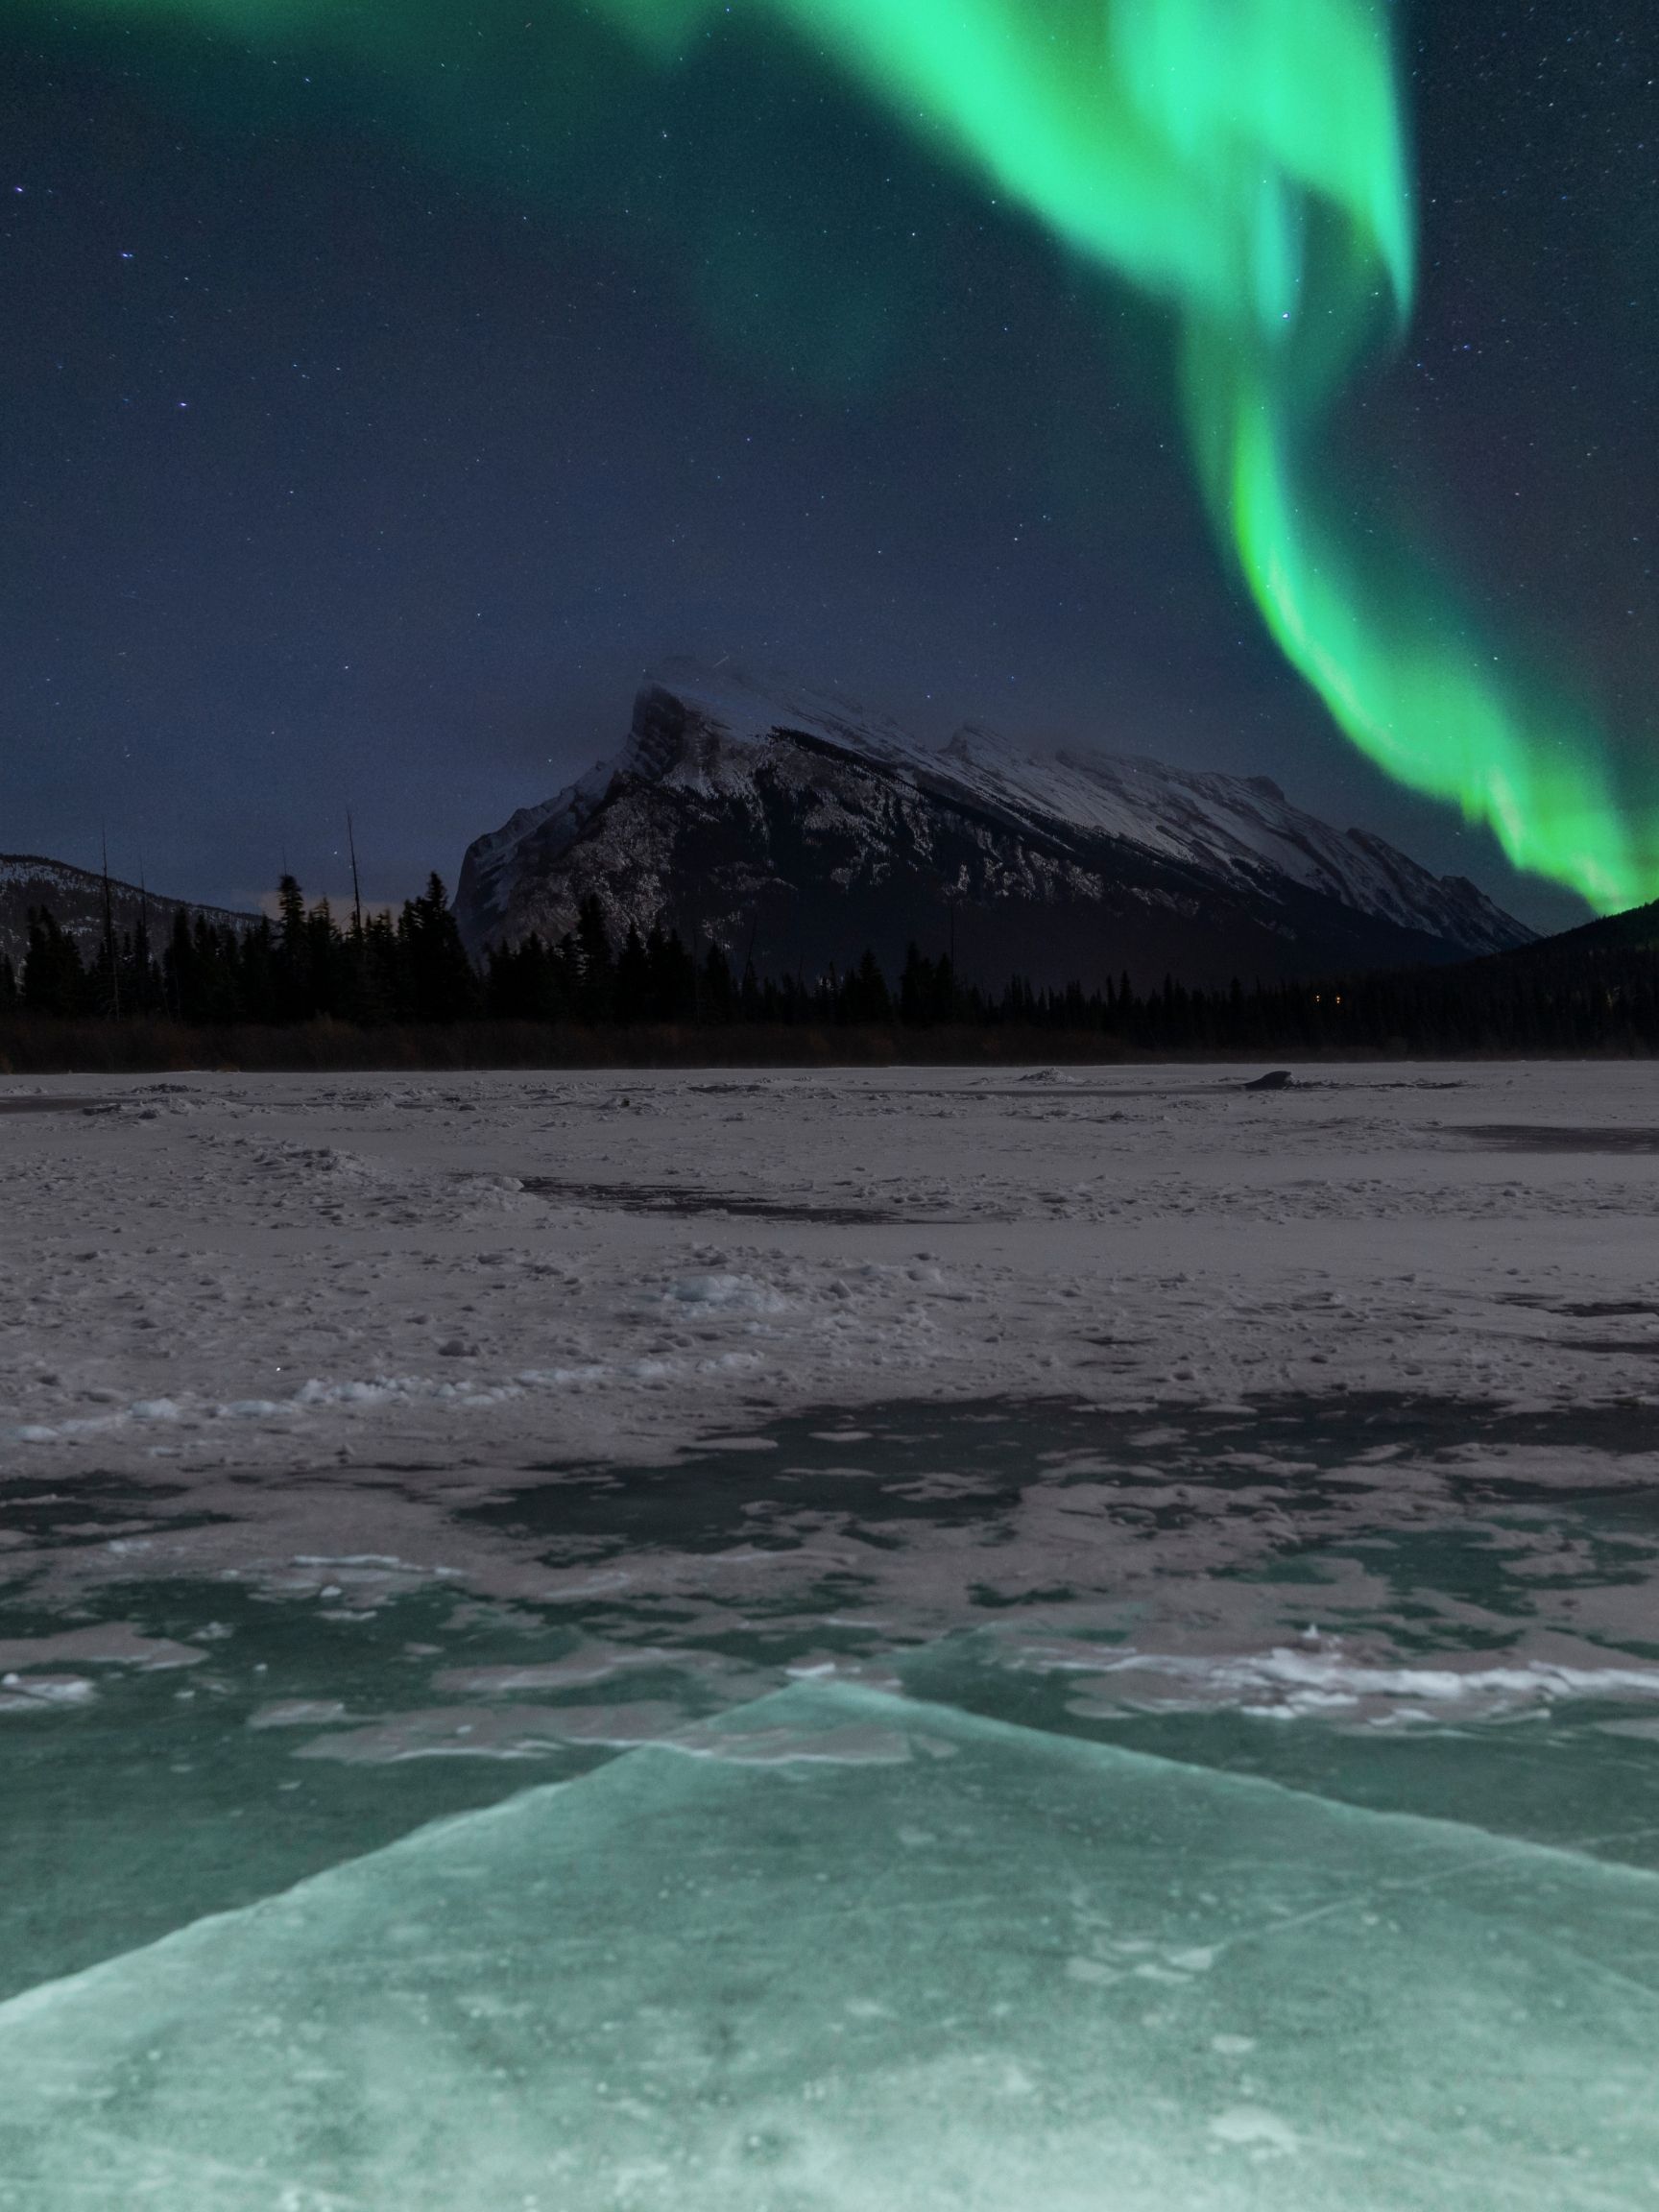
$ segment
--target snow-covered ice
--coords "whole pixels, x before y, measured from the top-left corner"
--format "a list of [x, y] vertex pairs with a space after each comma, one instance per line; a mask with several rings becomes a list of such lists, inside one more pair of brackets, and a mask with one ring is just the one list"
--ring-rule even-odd
[[515, 1464], [526, 1451], [649, 1449], [761, 1407], [1044, 1390], [1109, 1404], [1231, 1404], [1275, 1389], [1384, 1389], [1533, 1404], [1647, 1400], [1659, 1386], [1659, 1151], [1525, 1150], [1514, 1131], [1659, 1130], [1652, 1072], [1617, 1064], [1321, 1070], [1285, 1094], [1245, 1094], [1233, 1070], [775, 1073], [64, 1081], [59, 1089], [103, 1107], [7, 1118], [0, 1166], [8, 1263], [0, 1289], [0, 1449], [108, 1466], [325, 1465], [343, 1449]]

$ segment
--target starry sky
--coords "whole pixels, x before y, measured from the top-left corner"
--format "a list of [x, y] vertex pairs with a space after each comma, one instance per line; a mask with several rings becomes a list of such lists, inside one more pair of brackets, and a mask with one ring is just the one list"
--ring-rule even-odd
[[[527, 9], [475, 0], [426, 51], [421, 94], [321, 50], [0, 0], [0, 255], [8, 305], [1, 352], [0, 848], [97, 862], [176, 894], [252, 904], [286, 864], [313, 890], [343, 889], [345, 810], [353, 809], [369, 895], [402, 898], [435, 866], [452, 881], [465, 844], [615, 747], [642, 667], [668, 652], [781, 667], [854, 694], [941, 739], [961, 722], [1277, 778], [1300, 804], [1388, 834], [1435, 868], [1467, 873], [1541, 927], [1582, 918], [1571, 895], [1510, 871], [1489, 837], [1395, 786], [1345, 744], [1275, 650], [1214, 545], [1172, 403], [1168, 332], [1156, 310], [1066, 252], [782, 35], [721, 21], [682, 67], [650, 70], [573, 4], [560, 10], [572, 90], [554, 115], [526, 97], [509, 36]], [[1482, 619], [1524, 638], [1637, 752], [1651, 752], [1659, 673], [1659, 13], [1620, 0], [1420, 0], [1397, 9], [1421, 188], [1422, 290], [1408, 341], [1355, 393], [1348, 437], [1416, 515]]]

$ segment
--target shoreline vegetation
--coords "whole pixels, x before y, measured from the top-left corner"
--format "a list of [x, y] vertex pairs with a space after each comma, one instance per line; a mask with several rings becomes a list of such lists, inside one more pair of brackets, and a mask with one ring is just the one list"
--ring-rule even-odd
[[1017, 975], [991, 994], [912, 945], [896, 981], [867, 950], [855, 967], [816, 976], [738, 974], [717, 943], [692, 950], [671, 930], [612, 943], [598, 901], [586, 901], [575, 930], [552, 947], [535, 937], [471, 961], [438, 877], [397, 915], [353, 913], [346, 924], [285, 877], [275, 916], [243, 927], [181, 914], [158, 953], [142, 928], [118, 934], [108, 921], [91, 962], [44, 907], [32, 912], [22, 972], [0, 957], [0, 1073], [589, 1068], [1083, 1065], [1136, 1062], [1637, 1056], [1659, 1053], [1659, 955], [1642, 935], [1605, 943], [1583, 931], [1481, 960], [1331, 979], [1203, 989], [1175, 982], [1038, 989]]
[[330, 1022], [212, 1030], [167, 1022], [0, 1022], [0, 1077], [186, 1074], [425, 1073], [716, 1070], [1132, 1068], [1181, 1065], [1260, 1069], [1270, 1062], [1300, 1070], [1325, 1066], [1410, 1064], [1420, 1061], [1624, 1060], [1653, 1057], [1652, 1048], [1622, 1046], [1518, 1049], [1457, 1043], [1434, 1051], [1427, 1046], [1132, 1047], [1094, 1031], [944, 1028], [925, 1031], [811, 1028], [734, 1030], [648, 1025], [627, 1030], [504, 1023], [364, 1028]]

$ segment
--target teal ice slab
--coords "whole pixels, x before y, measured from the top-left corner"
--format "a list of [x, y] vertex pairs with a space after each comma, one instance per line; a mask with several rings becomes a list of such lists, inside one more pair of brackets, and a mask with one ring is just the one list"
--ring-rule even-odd
[[847, 1686], [808, 1683], [737, 1710], [700, 1732], [701, 1755], [653, 1745], [589, 1774], [426, 1829], [246, 1910], [212, 1919], [0, 2007], [0, 2207], [18, 2212], [1301, 2212], [1659, 2206], [1659, 1877], [1451, 1825], [1383, 1814]]

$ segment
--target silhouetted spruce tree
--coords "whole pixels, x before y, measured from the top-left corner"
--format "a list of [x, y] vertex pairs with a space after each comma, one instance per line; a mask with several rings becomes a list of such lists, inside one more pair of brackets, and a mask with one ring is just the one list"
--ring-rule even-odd
[[650, 977], [649, 991], [653, 1020], [666, 1023], [682, 1022], [695, 1018], [698, 984], [695, 964], [677, 931], [652, 926], [645, 949]]
[[328, 900], [323, 897], [308, 910], [305, 922], [305, 1019], [345, 1017], [350, 994], [345, 943], [334, 922]]
[[929, 961], [913, 941], [907, 949], [905, 966], [901, 978], [900, 1002], [901, 1020], [908, 1025], [926, 1027], [956, 1021], [960, 1011], [953, 967], [949, 955], [942, 955], [938, 961]]
[[176, 1019], [193, 1024], [205, 1020], [203, 1003], [204, 996], [200, 976], [201, 959], [187, 914], [180, 909], [175, 915], [167, 946], [161, 957], [166, 1002]]
[[0, 954], [0, 1015], [14, 1011], [19, 1001], [19, 994], [15, 970], [10, 955]]
[[402, 953], [397, 926], [389, 913], [377, 912], [364, 918], [358, 987], [370, 1011], [369, 1018], [378, 1023], [397, 1020], [402, 1008]]
[[847, 1024], [879, 1026], [889, 1024], [893, 1016], [892, 1000], [885, 977], [873, 950], [867, 949], [857, 966], [842, 982], [836, 995], [835, 1013], [837, 1019]]
[[164, 997], [159, 967], [153, 955], [147, 918], [142, 912], [133, 930], [122, 940], [123, 972], [122, 994], [123, 1005], [136, 1016], [154, 1016], [164, 1009]]
[[422, 896], [405, 902], [397, 927], [409, 1019], [446, 1024], [472, 1017], [477, 1011], [480, 998], [478, 979], [466, 951], [441, 878], [434, 872]]
[[304, 898], [300, 884], [292, 874], [283, 874], [278, 885], [278, 917], [273, 953], [271, 978], [275, 1001], [266, 1019], [285, 1022], [302, 1022], [313, 1012], [310, 970], [312, 939]]
[[350, 926], [342, 933], [334, 952], [336, 1011], [343, 1020], [362, 1027], [380, 1027], [392, 1018], [395, 1002], [395, 937], [385, 916], [365, 915], [355, 903]]
[[104, 1020], [115, 1020], [123, 1011], [121, 998], [119, 950], [111, 930], [106, 929], [101, 935], [90, 963], [84, 971], [82, 997], [82, 1011]]
[[581, 1020], [590, 1024], [601, 1024], [613, 1020], [614, 1009], [614, 960], [599, 896], [590, 893], [580, 902], [575, 939], [575, 954], [579, 970], [577, 1003]]
[[621, 950], [616, 961], [613, 988], [613, 1017], [620, 1024], [635, 1024], [649, 1019], [652, 1011], [652, 974], [644, 943], [636, 925], [630, 924]]
[[494, 1019], [555, 1023], [570, 1018], [576, 1005], [566, 955], [546, 946], [539, 934], [533, 933], [514, 948], [494, 947], [488, 951], [484, 989], [486, 1012]]
[[906, 1025], [921, 1026], [928, 1018], [931, 974], [930, 967], [915, 942], [911, 941], [907, 948], [900, 984], [900, 1018]]
[[700, 1019], [706, 1022], [722, 1025], [731, 1022], [736, 1010], [731, 969], [725, 950], [716, 943], [711, 942], [703, 962], [699, 978], [698, 1006]]
[[238, 1019], [266, 1023], [280, 1021], [280, 982], [277, 935], [270, 921], [263, 917], [231, 947], [227, 947], [226, 962], [237, 998]]
[[61, 1017], [80, 1015], [87, 1010], [87, 984], [80, 951], [75, 940], [63, 932], [47, 907], [30, 910], [28, 917], [28, 947], [21, 983], [22, 1005], [32, 1013]]

